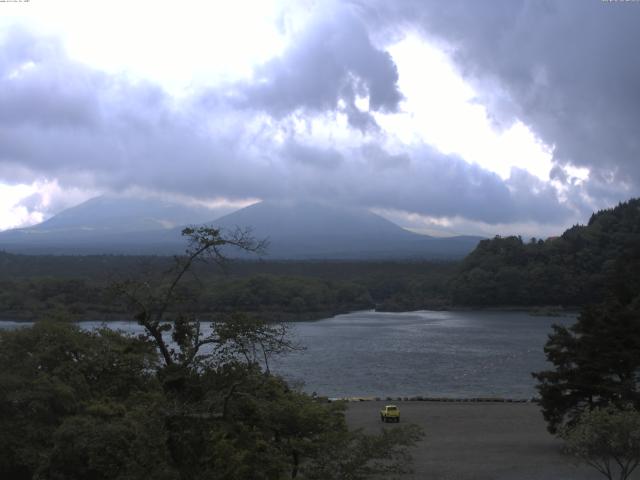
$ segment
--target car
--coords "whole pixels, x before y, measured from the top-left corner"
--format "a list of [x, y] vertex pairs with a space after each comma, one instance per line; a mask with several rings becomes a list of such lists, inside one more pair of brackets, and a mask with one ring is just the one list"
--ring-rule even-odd
[[400, 412], [399, 408], [395, 405], [387, 405], [381, 409], [380, 413], [380, 417], [382, 422], [396, 422], [396, 423], [400, 421]]

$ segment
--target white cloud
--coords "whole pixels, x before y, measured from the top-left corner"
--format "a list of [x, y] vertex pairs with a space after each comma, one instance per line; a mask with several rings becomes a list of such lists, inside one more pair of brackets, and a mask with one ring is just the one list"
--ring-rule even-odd
[[0, 184], [0, 230], [36, 223], [42, 221], [43, 215], [39, 212], [30, 212], [26, 207], [19, 205], [19, 201], [36, 192], [36, 190], [33, 186], [21, 184], [15, 185], [10, 185]]
[[30, 184], [21, 183], [9, 185], [0, 183], [0, 230], [31, 225], [45, 220], [53, 214], [82, 202], [96, 195], [97, 191], [89, 191], [77, 188], [61, 188], [57, 181], [37, 180]]
[[498, 174], [504, 179], [510, 177], [512, 167], [524, 169], [543, 180], [548, 180], [552, 164], [552, 151], [521, 122], [517, 121], [507, 128], [498, 128], [485, 107], [477, 102], [477, 93], [472, 86], [465, 81], [450, 60], [445, 46], [438, 47], [428, 43], [417, 33], [406, 34], [402, 40], [388, 48], [399, 70], [399, 86], [406, 98], [402, 105], [402, 112], [395, 115], [376, 115], [377, 122], [390, 134], [397, 138], [398, 143], [406, 145], [428, 143], [446, 154], [457, 154], [469, 162], [473, 162]]
[[276, 23], [290, 14], [291, 7], [285, 2], [273, 0], [245, 0], [223, 1], [193, 0], [169, 1], [139, 0], [134, 1], [120, 0], [101, 1], [91, 0], [57, 0], [53, 1], [34, 1], [13, 10], [13, 15], [0, 21], [0, 26], [19, 23], [42, 32], [59, 36], [71, 57], [92, 67], [114, 74], [127, 74], [133, 79], [150, 79], [176, 94], [183, 94], [195, 85], [222, 83], [250, 77], [254, 66], [267, 60], [283, 50], [286, 42], [286, 34]]

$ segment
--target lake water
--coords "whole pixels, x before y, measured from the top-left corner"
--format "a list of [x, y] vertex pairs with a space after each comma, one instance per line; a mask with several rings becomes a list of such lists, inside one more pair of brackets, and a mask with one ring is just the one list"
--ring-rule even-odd
[[[553, 323], [570, 325], [576, 318], [532, 316], [523, 312], [444, 312], [424, 311], [404, 313], [385, 313], [368, 311], [352, 313], [314, 322], [295, 322], [290, 324], [291, 334], [296, 343], [304, 346], [305, 350], [288, 354], [272, 361], [272, 370], [293, 382], [304, 383], [303, 390], [331, 397], [374, 396], [489, 397], [530, 398], [536, 394], [531, 372], [549, 368], [542, 351]], [[133, 333], [143, 331], [137, 324], [130, 322], [111, 322], [109, 326]], [[0, 322], [0, 328], [16, 328], [16, 322]], [[83, 328], [96, 328], [100, 322], [82, 322]]]
[[535, 382], [529, 373], [548, 368], [543, 349], [553, 323], [568, 325], [575, 322], [575, 318], [565, 318], [532, 316], [523, 312], [444, 312], [422, 311], [406, 313], [357, 312], [311, 323], [297, 323], [291, 326], [294, 338], [307, 347], [305, 351], [293, 353], [275, 363], [273, 368], [291, 381], [305, 381], [305, 390], [329, 396], [434, 396], [459, 397], [498, 396], [516, 398], [529, 398], [535, 395]]

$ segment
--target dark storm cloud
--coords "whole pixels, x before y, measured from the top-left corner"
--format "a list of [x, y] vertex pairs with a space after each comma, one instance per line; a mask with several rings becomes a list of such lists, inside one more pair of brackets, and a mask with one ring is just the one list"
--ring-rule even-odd
[[238, 106], [261, 109], [276, 117], [280, 118], [299, 110], [316, 113], [323, 113], [327, 111], [341, 111], [346, 113], [350, 124], [361, 130], [368, 130], [375, 126], [375, 121], [369, 112], [361, 110], [356, 105], [356, 97], [369, 97], [369, 110], [381, 112], [396, 112], [402, 96], [397, 87], [398, 75], [396, 67], [390, 55], [374, 46], [362, 21], [346, 7], [337, 7], [329, 11], [325, 11], [308, 26], [303, 33], [296, 38], [282, 56], [273, 59], [257, 70], [255, 81], [239, 86], [234, 90], [235, 102]]
[[[310, 135], [300, 137], [283, 126], [287, 121], [256, 114], [255, 109], [236, 109], [220, 100], [204, 105], [199, 98], [178, 103], [157, 86], [147, 83], [133, 84], [124, 79], [103, 74], [69, 60], [58, 47], [39, 46], [43, 40], [19, 32], [17, 42], [7, 37], [3, 46], [0, 92], [22, 92], [18, 95], [0, 97], [16, 111], [24, 111], [18, 122], [7, 118], [0, 122], [0, 182], [17, 182], [29, 178], [56, 179], [62, 187], [114, 191], [133, 188], [205, 198], [217, 197], [278, 199], [304, 197], [369, 207], [392, 208], [433, 216], [456, 216], [489, 223], [523, 221], [560, 224], [573, 214], [558, 201], [552, 188], [525, 172], [515, 171], [507, 181], [488, 171], [454, 156], [444, 155], [426, 146], [390, 152], [383, 147], [383, 135], [367, 136], [364, 145], [346, 148], [317, 141]], [[374, 109], [395, 109], [399, 96], [378, 91], [370, 83], [368, 87]], [[303, 94], [292, 105], [332, 110], [336, 104], [306, 102]], [[56, 98], [48, 102], [34, 102], [30, 99], [44, 99], [52, 91]], [[30, 207], [38, 206], [36, 196], [27, 202]], [[368, 71], [363, 65], [353, 71]]]
[[[378, 7], [372, 7], [372, 2], [359, 2], [368, 13], [371, 25], [404, 28], [409, 24], [420, 27], [426, 36], [447, 42], [454, 52], [454, 60], [468, 79], [475, 83], [481, 93], [479, 101], [487, 106], [498, 124], [508, 125], [517, 117], [530, 126], [546, 143], [555, 147], [554, 160], [559, 167], [571, 164], [589, 168], [593, 174], [587, 189], [606, 202], [640, 192], [640, 49], [640, 2], [605, 2], [598, 0], [535, 1], [517, 0], [495, 0], [488, 2], [469, 0], [399, 0], [392, 2], [378, 2]], [[556, 178], [565, 178], [556, 171]]]

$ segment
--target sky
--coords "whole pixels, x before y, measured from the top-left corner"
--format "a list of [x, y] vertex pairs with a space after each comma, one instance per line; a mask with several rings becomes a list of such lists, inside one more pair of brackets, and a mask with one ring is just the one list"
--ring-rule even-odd
[[589, 0], [447, 0], [356, 0], [112, 1], [31, 0], [0, 2], [0, 230], [34, 224], [87, 199], [102, 194], [157, 195], [202, 204], [246, 205], [259, 200], [305, 199], [370, 209], [405, 227], [430, 234], [460, 234], [544, 236], [557, 235], [573, 224], [586, 222], [592, 212], [640, 195], [640, 2]]

